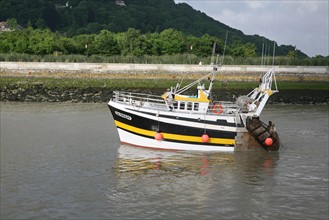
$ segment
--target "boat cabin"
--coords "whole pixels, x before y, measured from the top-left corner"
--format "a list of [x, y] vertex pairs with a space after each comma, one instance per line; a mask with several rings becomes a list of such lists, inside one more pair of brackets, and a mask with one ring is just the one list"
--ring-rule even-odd
[[164, 100], [169, 110], [179, 111], [198, 112], [207, 112], [209, 106], [210, 100], [207, 98], [208, 96], [206, 89], [205, 91], [203, 86], [199, 86], [198, 89], [198, 95], [196, 96], [189, 96], [185, 95], [177, 94], [168, 89], [168, 91], [161, 96]]

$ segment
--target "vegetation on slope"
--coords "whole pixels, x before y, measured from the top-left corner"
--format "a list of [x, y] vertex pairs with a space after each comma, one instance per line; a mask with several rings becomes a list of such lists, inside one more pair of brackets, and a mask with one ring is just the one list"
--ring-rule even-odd
[[[229, 31], [228, 45], [239, 44], [231, 48], [237, 48], [233, 53], [241, 53], [239, 48], [244, 47], [250, 47], [255, 50], [257, 56], [261, 55], [264, 44], [273, 49], [274, 42], [264, 37], [257, 35], [246, 35], [239, 30], [230, 27], [222, 23], [211, 18], [204, 13], [195, 10], [186, 3], [175, 4], [174, 0], [125, 0], [126, 7], [115, 4], [115, 0], [95, 0], [91, 1], [83, 0], [35, 0], [31, 1], [19, 0], [7, 0], [5, 1], [0, 1], [0, 21], [5, 21], [12, 18], [17, 20], [17, 23], [25, 27], [31, 27], [41, 29], [49, 29], [55, 32], [59, 32], [69, 37], [87, 34], [91, 36], [98, 33], [103, 30], [107, 30], [113, 33], [119, 33], [126, 32], [130, 28], [138, 30], [143, 34], [152, 33], [155, 35], [172, 28], [184, 34], [184, 36], [192, 36], [199, 38], [205, 35], [214, 36], [218, 38], [225, 39], [226, 32]], [[281, 56], [286, 56], [290, 51], [294, 51], [298, 57], [306, 57], [307, 55], [290, 45], [276, 45], [276, 55]]]

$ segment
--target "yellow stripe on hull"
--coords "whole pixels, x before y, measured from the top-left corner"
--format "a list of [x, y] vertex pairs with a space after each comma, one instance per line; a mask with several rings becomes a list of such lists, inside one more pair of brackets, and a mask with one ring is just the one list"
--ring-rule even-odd
[[[139, 134], [151, 137], [153, 137], [157, 133], [154, 131], [152, 131], [135, 127], [130, 125], [125, 124], [116, 120], [115, 119], [115, 123], [117, 127], [133, 132]], [[166, 133], [161, 132], [161, 135], [162, 133], [164, 139], [174, 140], [179, 141], [185, 141], [202, 143], [202, 141], [201, 137], [195, 136], [182, 135]], [[210, 139], [208, 143], [217, 144], [231, 145], [235, 145], [235, 140], [233, 139], [218, 138], [214, 138], [210, 137]]]

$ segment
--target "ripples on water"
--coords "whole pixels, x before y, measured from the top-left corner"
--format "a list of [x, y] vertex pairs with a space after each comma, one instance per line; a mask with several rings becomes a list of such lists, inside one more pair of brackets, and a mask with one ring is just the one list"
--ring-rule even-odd
[[271, 120], [276, 123], [284, 148], [277, 152], [197, 153], [147, 150], [118, 144], [118, 137], [111, 116], [105, 104], [39, 104], [1, 103], [1, 219], [228, 219], [328, 219], [328, 106], [279, 105], [267, 106], [263, 116], [264, 121]]
[[[122, 145], [119, 150], [119, 154], [115, 166], [116, 172], [120, 181], [119, 186], [119, 196], [117, 196], [118, 188], [116, 188], [108, 194], [108, 199], [113, 200], [122, 199], [124, 204], [133, 206], [130, 208], [120, 207], [127, 210], [123, 214], [127, 217], [132, 216], [136, 209], [139, 209], [144, 218], [148, 216], [148, 210], [142, 207], [148, 206], [150, 210], [167, 210], [162, 217], [202, 218], [206, 217], [213, 218], [217, 216], [224, 218], [256, 218], [250, 214], [259, 211], [258, 197], [263, 193], [267, 192], [273, 185], [273, 169], [276, 165], [280, 155], [276, 153], [265, 154], [260, 152], [246, 153], [215, 153], [217, 154], [164, 152], [133, 148], [128, 146]], [[154, 217], [161, 217], [161, 213], [155, 213]], [[254, 192], [256, 189], [257, 195], [250, 197]], [[140, 181], [140, 185], [135, 183]], [[136, 196], [131, 197], [131, 193]], [[138, 192], [137, 196], [134, 192]]]

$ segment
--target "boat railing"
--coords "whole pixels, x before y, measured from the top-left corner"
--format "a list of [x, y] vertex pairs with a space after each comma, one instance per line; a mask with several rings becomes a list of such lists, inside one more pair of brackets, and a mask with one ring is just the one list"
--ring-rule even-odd
[[[133, 106], [134, 108], [138, 108], [143, 106], [144, 108], [163, 109], [170, 110], [167, 105], [164, 99], [159, 96], [149, 94], [139, 93], [127, 92], [117, 91], [113, 91], [113, 101], [120, 103], [122, 103]], [[226, 114], [233, 114], [239, 110], [239, 107], [234, 102], [222, 101], [215, 101], [210, 103], [205, 106], [195, 104], [190, 106], [188, 104], [184, 109], [178, 108], [173, 107], [173, 110], [179, 112], [188, 112], [192, 114], [194, 113], [198, 113], [202, 112], [208, 114], [220, 115], [221, 114], [225, 115]]]
[[239, 108], [234, 102], [224, 101], [216, 101], [211, 103], [210, 103], [207, 110], [207, 114], [232, 114], [236, 112]]
[[159, 104], [164, 105], [165, 103], [165, 101], [159, 96], [148, 94], [141, 93], [125, 92], [114, 91], [113, 94], [113, 99], [114, 101], [123, 103], [130, 104], [137, 106], [141, 106], [145, 104], [146, 103]]

